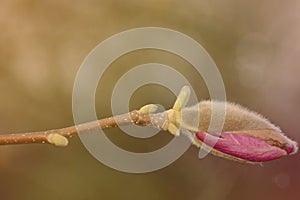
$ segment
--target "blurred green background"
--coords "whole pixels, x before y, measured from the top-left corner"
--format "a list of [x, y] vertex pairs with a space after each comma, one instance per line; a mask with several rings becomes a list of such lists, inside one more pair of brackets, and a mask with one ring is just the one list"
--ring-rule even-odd
[[[228, 100], [239, 103], [259, 112], [268, 117], [293, 139], [300, 141], [298, 130], [300, 118], [299, 106], [300, 98], [299, 61], [300, 49], [300, 1], [266, 0], [242, 1], [236, 0], [214, 1], [184, 1], [174, 0], [124, 1], [118, 0], [94, 1], [74, 1], [0, 0], [0, 88], [1, 92], [0, 105], [0, 133], [9, 133], [51, 129], [73, 125], [72, 110], [72, 89], [77, 70], [89, 52], [99, 43], [113, 34], [132, 28], [148, 26], [155, 26], [173, 29], [189, 35], [204, 46], [216, 63], [223, 77]], [[192, 147], [179, 159], [170, 166], [155, 172], [144, 174], [127, 174], [109, 168], [94, 159], [83, 146], [77, 137], [70, 140], [70, 145], [65, 148], [56, 148], [50, 145], [21, 145], [0, 147], [0, 190], [1, 198], [6, 200], [25, 199], [179, 199], [231, 200], [248, 199], [296, 200], [300, 198], [299, 154], [267, 163], [263, 167], [241, 164], [211, 156], [198, 160], [198, 149]], [[180, 58], [170, 53], [152, 50], [144, 50], [130, 53], [116, 60], [106, 72], [99, 84], [97, 95], [98, 118], [111, 115], [110, 104], [111, 92], [117, 80], [131, 68], [139, 64], [150, 62], [158, 62], [174, 67], [188, 78], [201, 99], [209, 98], [206, 87], [201, 77], [196, 76], [190, 65]], [[126, 135], [116, 128], [105, 131], [112, 141], [122, 148], [137, 152], [146, 152], [160, 148], [173, 138], [164, 131], [149, 139], [136, 139]], [[130, 102], [129, 108], [135, 109], [149, 102], [159, 103], [167, 108], [171, 106], [175, 98], [167, 89], [156, 85], [146, 85], [135, 92]]]

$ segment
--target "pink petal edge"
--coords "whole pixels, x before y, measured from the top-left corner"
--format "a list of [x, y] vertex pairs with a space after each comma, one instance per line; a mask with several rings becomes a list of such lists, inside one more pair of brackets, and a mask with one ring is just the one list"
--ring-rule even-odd
[[261, 162], [273, 160], [279, 158], [292, 152], [293, 150], [293, 146], [290, 146], [285, 149], [282, 149], [276, 146], [272, 146], [263, 140], [253, 137], [242, 135], [226, 133], [221, 133], [220, 138], [204, 132], [199, 132], [195, 134], [197, 138], [206, 144], [223, 153], [246, 160], [256, 162]]

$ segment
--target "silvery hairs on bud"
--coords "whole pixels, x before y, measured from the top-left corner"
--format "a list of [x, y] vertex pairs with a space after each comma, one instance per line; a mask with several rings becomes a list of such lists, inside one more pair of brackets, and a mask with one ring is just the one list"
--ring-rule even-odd
[[[213, 120], [222, 121], [221, 117], [225, 116], [225, 120], [221, 131], [253, 130], [258, 129], [270, 129], [279, 132], [281, 132], [280, 128], [271, 123], [271, 122], [261, 115], [237, 104], [228, 102], [214, 101], [202, 101], [197, 104], [190, 107], [186, 107], [182, 109], [182, 126], [194, 131], [203, 131], [207, 132], [211, 121], [212, 111], [213, 105], [216, 110], [213, 116]], [[222, 109], [225, 108], [225, 113], [219, 112], [217, 111]]]

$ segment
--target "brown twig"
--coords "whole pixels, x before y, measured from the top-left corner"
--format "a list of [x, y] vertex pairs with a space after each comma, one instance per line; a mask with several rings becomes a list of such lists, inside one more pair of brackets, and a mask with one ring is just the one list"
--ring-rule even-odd
[[65, 138], [70, 138], [80, 133], [85, 133], [99, 128], [102, 129], [132, 124], [143, 125], [152, 125], [160, 129], [166, 129], [165, 126], [167, 119], [166, 112], [153, 114], [144, 113], [139, 110], [134, 110], [129, 113], [107, 118], [101, 119], [97, 121], [91, 122], [86, 123], [74, 126], [58, 129], [43, 131], [12, 134], [4, 134], [0, 135], [0, 145], [18, 144], [41, 143], [49, 143], [54, 144], [58, 146], [65, 146], [68, 144], [68, 140]]
[[151, 114], [157, 110], [157, 105], [151, 104], [144, 106], [139, 110], [135, 110], [130, 112], [129, 113], [103, 119], [74, 126], [64, 128], [45, 131], [36, 132], [32, 132], [13, 134], [4, 134], [0, 135], [0, 145], [18, 144], [41, 143], [48, 143], [53, 144], [57, 146], [65, 146], [69, 143], [67, 138], [73, 137], [75, 135], [88, 132], [99, 128], [101, 129], [132, 124], [143, 125], [151, 125], [159, 129], [168, 130], [171, 134], [175, 135], [179, 135], [179, 121], [181, 118], [181, 113], [180, 115], [181, 108], [185, 106], [189, 98], [190, 94], [190, 90], [188, 86], [184, 86], [181, 90], [174, 104], [173, 108], [167, 111], [159, 113]]

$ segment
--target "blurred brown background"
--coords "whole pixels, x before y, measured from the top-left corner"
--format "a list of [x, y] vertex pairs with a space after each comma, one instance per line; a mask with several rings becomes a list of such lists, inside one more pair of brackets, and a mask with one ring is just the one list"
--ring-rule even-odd
[[[0, 0], [0, 88], [1, 92], [0, 105], [0, 133], [8, 133], [50, 129], [72, 125], [72, 89], [77, 70], [88, 53], [99, 43], [113, 34], [135, 27], [154, 26], [170, 28], [187, 34], [203, 45], [215, 61], [224, 79], [228, 100], [242, 104], [265, 115], [284, 130], [293, 139], [300, 141], [299, 129], [300, 113], [299, 105], [300, 97], [300, 55], [300, 2], [295, 0], [288, 1], [270, 0], [241, 1], [237, 0], [215, 1], [171, 1], [167, 0], [133, 1], [114, 0], [110, 1], [72, 1]], [[232, 200], [247, 199], [295, 200], [300, 198], [299, 154], [267, 163], [263, 167], [245, 165], [210, 156], [200, 161], [197, 156], [198, 150], [192, 147], [176, 162], [162, 170], [145, 174], [128, 174], [113, 170], [101, 164], [88, 153], [78, 138], [73, 138], [67, 148], [58, 148], [48, 145], [0, 146], [0, 191], [1, 199], [13, 200], [18, 199], [183, 199]], [[209, 98], [204, 82], [198, 77], [194, 77], [188, 63], [174, 55], [165, 52], [146, 50], [131, 53], [122, 57], [114, 62], [101, 81], [97, 95], [97, 109], [101, 110], [99, 117], [109, 116], [111, 112], [109, 107], [111, 91], [119, 77], [132, 67], [146, 62], [159, 62], [172, 66], [188, 77], [200, 97], [204, 99]], [[159, 148], [167, 143], [172, 137], [162, 132], [152, 138], [143, 140], [132, 138], [115, 129], [106, 131], [113, 142], [126, 149], [138, 152], [145, 152]], [[140, 88], [132, 97], [130, 106], [133, 110], [149, 102], [160, 103], [166, 107], [171, 107], [175, 97], [165, 88], [154, 85]]]

